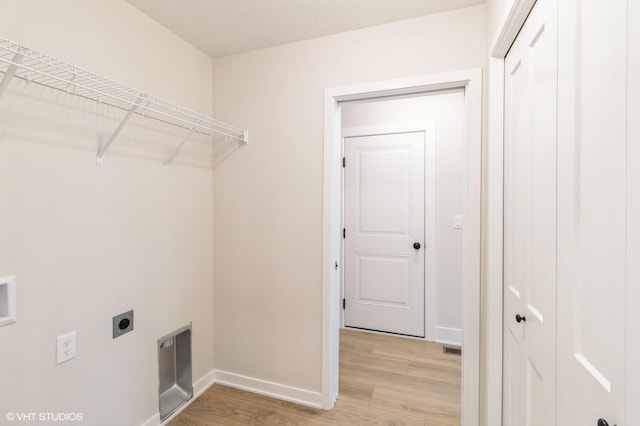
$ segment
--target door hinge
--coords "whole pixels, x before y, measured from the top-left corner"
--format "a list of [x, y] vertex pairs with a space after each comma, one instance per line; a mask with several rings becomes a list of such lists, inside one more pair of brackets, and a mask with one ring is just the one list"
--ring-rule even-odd
[[343, 310], [347, 309], [346, 308], [346, 300], [344, 297], [342, 303]]
[[343, 239], [347, 238], [346, 237], [346, 228], [343, 228]]
[[342, 167], [345, 168], [346, 166], [346, 159], [344, 156], [342, 159]]

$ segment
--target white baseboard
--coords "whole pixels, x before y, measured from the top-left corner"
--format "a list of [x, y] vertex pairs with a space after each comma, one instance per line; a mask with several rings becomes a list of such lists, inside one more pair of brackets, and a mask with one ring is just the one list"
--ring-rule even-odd
[[219, 370], [215, 370], [215, 383], [267, 396], [316, 408], [322, 408], [322, 393], [259, 379]]
[[196, 382], [193, 386], [193, 397], [162, 423], [160, 421], [160, 415], [157, 413], [146, 421], [144, 422], [142, 426], [152, 426], [165, 425], [179, 414], [185, 409], [203, 393], [215, 383], [215, 370], [211, 370]]
[[462, 330], [460, 329], [444, 327], [436, 327], [436, 337], [435, 339], [437, 343], [453, 345], [458, 346], [462, 346]]

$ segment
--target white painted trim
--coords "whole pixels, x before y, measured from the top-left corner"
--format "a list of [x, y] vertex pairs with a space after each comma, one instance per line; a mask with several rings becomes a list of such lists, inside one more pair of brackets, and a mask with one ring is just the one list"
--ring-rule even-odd
[[200, 396], [215, 383], [215, 370], [211, 370], [196, 382], [193, 386], [194, 396], [168, 418], [164, 422], [160, 423], [160, 417], [159, 413], [154, 414], [153, 416], [143, 423], [143, 426], [151, 426], [166, 425], [183, 411]]
[[142, 426], [155, 426], [160, 425], [160, 416], [159, 414], [155, 414], [147, 420], [143, 423], [142, 422]]
[[502, 425], [503, 314], [503, 157], [504, 141], [503, 136], [504, 114], [504, 59], [535, 3], [535, 0], [514, 0], [511, 9], [502, 23], [492, 44], [488, 70], [488, 121], [487, 160], [486, 227], [484, 234], [486, 238], [486, 327], [483, 358], [484, 381], [482, 391], [483, 416], [480, 424], [486, 426]]
[[425, 332], [424, 339], [428, 341], [433, 341], [436, 337], [437, 307], [437, 290], [436, 292], [437, 283], [436, 279], [437, 275], [436, 249], [437, 245], [436, 218], [437, 217], [436, 210], [437, 152], [437, 131], [435, 121], [430, 121], [426, 130], [425, 163], [425, 238], [424, 244], [425, 256], [425, 269], [424, 273], [425, 285], [425, 319]]
[[480, 390], [480, 316], [481, 294], [480, 290], [481, 272], [481, 244], [482, 142], [482, 71], [478, 70], [470, 76], [465, 87], [466, 124], [467, 138], [465, 150], [466, 158], [465, 187], [463, 198], [463, 216], [465, 224], [463, 231], [463, 270], [462, 311], [463, 346], [462, 363], [462, 397], [461, 426], [477, 425], [480, 417], [479, 408]]
[[502, 23], [500, 30], [492, 44], [491, 55], [492, 57], [501, 58], [505, 57], [533, 7], [537, 0], [515, 0], [509, 12]]
[[255, 378], [220, 370], [215, 370], [215, 383], [247, 391], [279, 399], [316, 408], [322, 408], [322, 396], [320, 392], [313, 391]]
[[435, 341], [438, 343], [447, 345], [462, 346], [462, 329], [453, 328], [436, 326], [435, 328], [436, 332], [435, 337]]
[[433, 129], [434, 125], [433, 121], [426, 121], [424, 122], [407, 122], [372, 125], [353, 127], [345, 128], [341, 129], [341, 135], [342, 139], [356, 136], [379, 135], [399, 133], [427, 132]]
[[17, 321], [16, 287], [16, 275], [0, 277], [0, 291], [3, 287], [6, 294], [5, 306], [6, 310], [6, 316], [0, 316], [0, 327], [14, 323]]
[[[341, 116], [338, 101], [331, 95], [332, 91], [328, 89], [324, 91], [324, 161], [323, 184], [323, 248], [322, 271], [322, 380], [321, 386], [322, 392], [322, 409], [332, 409], [338, 396], [339, 346], [339, 322], [341, 306], [340, 293], [341, 271], [336, 272], [332, 268], [336, 262], [341, 261], [341, 249], [336, 253], [336, 239], [341, 240], [341, 222], [336, 229], [334, 222], [334, 211], [339, 208], [336, 203], [340, 206], [342, 195], [338, 195], [336, 201], [334, 190], [337, 184], [339, 190], [341, 183], [341, 146], [335, 142], [340, 140], [341, 124]], [[342, 246], [338, 240], [337, 247]]]
[[462, 426], [477, 425], [479, 421], [480, 325], [480, 227], [482, 103], [481, 89], [482, 83], [482, 69], [473, 69], [442, 74], [371, 83], [325, 90], [323, 221], [323, 252], [322, 275], [323, 290], [322, 391], [322, 408], [332, 409], [337, 393], [338, 371], [337, 359], [339, 336], [338, 320], [340, 304], [339, 295], [339, 274], [333, 274], [333, 263], [341, 258], [339, 250], [335, 250], [334, 239], [340, 237], [340, 223], [333, 223], [332, 211], [340, 201], [340, 177], [334, 170], [340, 159], [340, 124], [339, 101], [373, 98], [384, 96], [426, 92], [449, 88], [464, 88], [467, 135], [465, 184], [463, 213], [465, 218], [463, 261], [463, 313], [464, 347], [462, 359]]
[[504, 59], [489, 58], [489, 85], [488, 108], [490, 112], [488, 119], [487, 190], [486, 197], [486, 226], [484, 234], [486, 238], [486, 322], [484, 360], [483, 370], [485, 374], [483, 390], [483, 426], [501, 425], [502, 421], [502, 369], [503, 347], [503, 207], [503, 127]]

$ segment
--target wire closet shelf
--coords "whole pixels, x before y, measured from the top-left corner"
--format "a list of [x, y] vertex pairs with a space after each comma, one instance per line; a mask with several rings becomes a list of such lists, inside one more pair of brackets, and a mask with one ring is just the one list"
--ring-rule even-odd
[[186, 130], [185, 137], [175, 150], [163, 163], [166, 168], [178, 154], [182, 147], [195, 132], [209, 137], [215, 134], [248, 143], [248, 131], [231, 125], [116, 82], [10, 40], [0, 37], [0, 71], [3, 75], [0, 81], [0, 100], [5, 92], [10, 81], [14, 78], [22, 79], [27, 83], [34, 83], [127, 111], [127, 114], [119, 126], [102, 146], [97, 156], [97, 161], [101, 165], [103, 155], [129, 119], [136, 114], [182, 128]]

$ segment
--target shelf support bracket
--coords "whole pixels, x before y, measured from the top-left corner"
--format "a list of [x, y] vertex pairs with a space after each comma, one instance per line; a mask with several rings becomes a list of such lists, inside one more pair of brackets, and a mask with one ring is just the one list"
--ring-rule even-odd
[[22, 61], [24, 57], [21, 53], [16, 53], [13, 58], [12, 61], [4, 75], [2, 80], [0, 83], [0, 100], [5, 92], [10, 82], [14, 76], [17, 70], [18, 66]]
[[72, 94], [75, 90], [76, 86], [73, 83], [78, 74], [77, 71], [76, 67], [74, 65], [72, 72], [72, 76], [70, 79], [66, 89], [67, 93]]
[[143, 93], [138, 98], [120, 124], [108, 139], [102, 146], [97, 155], [96, 163], [99, 165], [103, 165], [103, 156], [117, 136], [131, 118], [141, 104], [142, 100], [146, 97]]
[[[167, 169], [168, 167], [173, 161], [177, 156], [186, 142], [188, 141], [196, 130], [196, 126], [195, 126], [193, 127], [192, 127], [187, 135], [175, 149], [171, 155], [162, 163], [164, 169]], [[198, 124], [202, 121], [200, 121], [196, 124]]]

